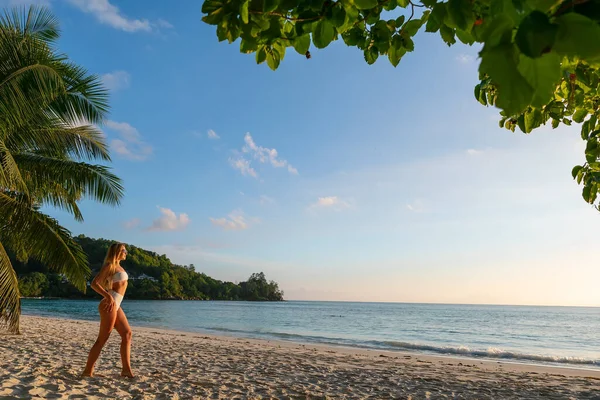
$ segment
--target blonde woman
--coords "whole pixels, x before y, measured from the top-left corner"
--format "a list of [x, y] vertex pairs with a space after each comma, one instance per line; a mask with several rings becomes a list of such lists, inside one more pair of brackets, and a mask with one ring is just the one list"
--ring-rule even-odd
[[121, 376], [133, 378], [133, 374], [130, 364], [130, 352], [132, 332], [124, 312], [120, 306], [127, 288], [128, 275], [119, 263], [127, 257], [127, 251], [123, 243], [114, 243], [109, 248], [103, 265], [97, 276], [92, 280], [91, 288], [104, 297], [98, 307], [101, 320], [99, 334], [97, 339], [90, 351], [85, 369], [82, 375], [92, 377], [94, 372], [94, 367], [102, 349], [108, 340], [113, 328], [117, 330], [122, 339], [120, 350], [122, 362], [122, 369]]

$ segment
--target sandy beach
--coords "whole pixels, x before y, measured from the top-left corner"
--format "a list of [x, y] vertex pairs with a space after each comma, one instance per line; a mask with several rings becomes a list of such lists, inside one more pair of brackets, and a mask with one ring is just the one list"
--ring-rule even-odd
[[22, 321], [22, 335], [15, 336], [2, 333], [0, 337], [0, 399], [28, 398], [79, 399], [115, 398], [120, 399], [347, 399], [423, 399], [452, 398], [475, 399], [600, 399], [600, 371], [528, 365], [391, 352], [383, 352], [281, 342], [243, 339], [147, 328], [133, 327], [132, 365], [137, 376], [134, 380], [120, 377], [119, 336], [114, 332], [97, 365], [97, 377], [79, 378], [89, 350], [97, 335], [98, 322], [23, 316]]

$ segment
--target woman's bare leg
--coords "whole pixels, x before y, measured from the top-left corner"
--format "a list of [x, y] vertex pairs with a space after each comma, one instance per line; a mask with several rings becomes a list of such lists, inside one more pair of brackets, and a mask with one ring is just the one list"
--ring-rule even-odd
[[122, 339], [121, 344], [120, 351], [122, 362], [122, 370], [121, 375], [127, 377], [134, 378], [133, 373], [131, 369], [130, 360], [130, 351], [132, 335], [132, 332], [125, 314], [120, 307], [117, 312], [117, 316], [115, 324], [115, 328], [118, 332]]
[[104, 300], [99, 304], [100, 317], [101, 317], [99, 334], [97, 339], [90, 351], [85, 369], [82, 374], [82, 376], [93, 376], [95, 364], [99, 356], [102, 349], [108, 340], [114, 327], [117, 316], [117, 312], [114, 310], [110, 312], [104, 310]]

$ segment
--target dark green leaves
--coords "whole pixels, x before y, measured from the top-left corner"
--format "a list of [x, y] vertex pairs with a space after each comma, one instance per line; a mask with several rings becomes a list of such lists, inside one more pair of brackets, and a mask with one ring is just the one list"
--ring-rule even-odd
[[534, 90], [524, 77], [520, 73], [517, 67], [518, 56], [516, 47], [509, 44], [507, 45], [502, 45], [489, 49], [484, 48], [480, 54], [482, 59], [479, 72], [489, 75], [493, 81], [498, 87], [498, 93], [496, 104], [508, 114], [511, 115], [519, 113], [529, 105], [534, 95]]
[[366, 62], [370, 65], [374, 63], [377, 59], [379, 55], [379, 52], [377, 48], [373, 46], [370, 47], [364, 50], [364, 57]]
[[445, 43], [449, 46], [455, 43], [456, 43], [455, 34], [454, 30], [443, 24], [440, 28], [440, 34]]
[[309, 50], [310, 44], [310, 38], [309, 33], [305, 35], [299, 36], [295, 39], [293, 44], [294, 48], [299, 54], [304, 55], [305, 55], [308, 50]]
[[426, 32], [437, 32], [440, 28], [444, 22], [444, 20], [447, 14], [446, 3], [437, 3], [434, 7], [428, 19], [426, 27]]
[[449, 0], [447, 6], [448, 18], [445, 23], [450, 27], [460, 29], [464, 31], [469, 31], [472, 29], [475, 19], [472, 6], [470, 0]]
[[245, 0], [240, 7], [240, 16], [244, 24], [248, 24], [249, 22], [249, 0]]
[[266, 13], [271, 12], [277, 9], [279, 2], [278, 0], [262, 0], [263, 5], [262, 10]]
[[403, 40], [399, 35], [395, 35], [392, 39], [390, 48], [388, 51], [388, 57], [392, 65], [395, 67], [398, 65], [402, 57], [406, 53], [406, 49], [403, 46]]
[[555, 41], [558, 31], [558, 25], [551, 23], [547, 15], [539, 11], [534, 11], [525, 17], [519, 26], [515, 39], [520, 51], [525, 55], [532, 58], [542, 57], [540, 55], [550, 52]]
[[551, 99], [558, 83], [561, 77], [560, 62], [560, 58], [554, 53], [550, 53], [538, 58], [530, 58], [524, 55], [520, 57], [518, 68], [519, 71], [535, 91], [534, 96], [531, 101], [531, 105], [535, 107], [541, 107], [547, 104]]
[[315, 46], [320, 49], [327, 47], [333, 40], [336, 35], [333, 25], [329, 21], [325, 20], [322, 20], [317, 23], [313, 32], [313, 42]]
[[571, 12], [561, 16], [556, 19], [559, 29], [554, 48], [557, 53], [572, 57], [577, 57], [596, 64], [600, 63], [600, 25], [596, 22], [580, 14]]
[[377, 6], [378, 3], [377, 0], [354, 0], [354, 3], [358, 9], [365, 10], [371, 9]]
[[328, 19], [332, 24], [334, 27], [338, 28], [343, 26], [345, 22], [346, 18], [346, 12], [343, 7], [339, 6], [331, 7], [331, 11]]

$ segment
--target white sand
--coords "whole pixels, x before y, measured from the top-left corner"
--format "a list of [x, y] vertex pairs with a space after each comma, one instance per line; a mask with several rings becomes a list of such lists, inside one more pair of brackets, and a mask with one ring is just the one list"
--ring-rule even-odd
[[120, 378], [119, 337], [115, 331], [98, 361], [95, 378], [79, 378], [89, 349], [96, 338], [98, 323], [93, 322], [25, 316], [22, 320], [22, 336], [0, 334], [0, 399], [30, 398], [79, 399], [115, 398], [120, 399], [258, 399], [263, 398], [326, 399], [426, 399], [451, 398], [474, 399], [600, 399], [600, 372], [596, 371], [515, 364], [390, 352], [381, 352], [296, 344], [285, 342], [250, 340], [154, 329], [133, 327], [132, 364], [137, 379]]

